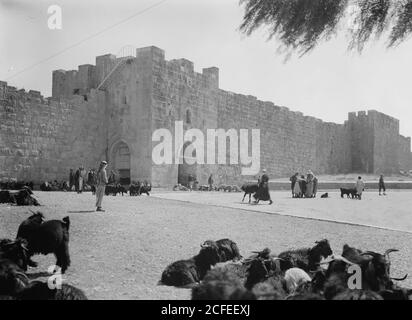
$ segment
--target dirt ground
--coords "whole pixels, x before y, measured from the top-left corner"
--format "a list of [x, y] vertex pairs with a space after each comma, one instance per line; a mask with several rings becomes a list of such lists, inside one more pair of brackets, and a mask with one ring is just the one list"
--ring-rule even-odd
[[[42, 211], [48, 219], [60, 219], [67, 215], [71, 218], [70, 241], [72, 264], [63, 278], [68, 282], [82, 288], [90, 299], [190, 299], [190, 290], [156, 285], [163, 270], [168, 264], [176, 260], [193, 256], [198, 252], [200, 244], [208, 239], [230, 238], [237, 242], [242, 254], [247, 257], [251, 251], [269, 247], [275, 253], [286, 249], [312, 245], [317, 239], [328, 238], [335, 252], [340, 253], [343, 244], [347, 243], [362, 249], [381, 252], [388, 248], [397, 248], [401, 252], [393, 254], [391, 273], [395, 276], [400, 276], [406, 273], [412, 274], [412, 234], [408, 232], [394, 231], [363, 226], [309, 219], [268, 212], [234, 208], [226, 206], [165, 199], [154, 191], [154, 196], [128, 197], [130, 196], [105, 197], [103, 205], [107, 211], [103, 213], [94, 213], [94, 197], [89, 193], [80, 194], [57, 192], [34, 192], [43, 206], [30, 209]], [[0, 205], [0, 238], [14, 238], [20, 222], [29, 216], [29, 208]], [[34, 257], [39, 264], [38, 268], [30, 269], [29, 273], [32, 278], [39, 276], [45, 280], [44, 273], [55, 261], [52, 255]], [[370, 200], [367, 212], [361, 213], [371, 215], [380, 211], [382, 199]], [[396, 208], [404, 208], [410, 199], [411, 193], [405, 193], [396, 200]], [[339, 205], [354, 211], [355, 202], [342, 200]], [[288, 207], [287, 203], [283, 209], [290, 212], [293, 216], [294, 208], [293, 203]], [[234, 202], [230, 195], [218, 195], [229, 203]], [[203, 196], [199, 193], [191, 193], [193, 200]], [[408, 279], [404, 284], [412, 288], [412, 280]]]

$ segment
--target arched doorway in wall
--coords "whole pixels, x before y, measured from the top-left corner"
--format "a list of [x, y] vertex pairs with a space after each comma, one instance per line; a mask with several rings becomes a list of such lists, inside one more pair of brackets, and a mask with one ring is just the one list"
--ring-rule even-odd
[[192, 142], [186, 142], [183, 147], [183, 151], [181, 160], [178, 166], [178, 183], [188, 187], [189, 183], [189, 174], [196, 178], [197, 172], [197, 165], [196, 163], [192, 164], [187, 163], [186, 159], [187, 160], [193, 160], [196, 156], [195, 152], [190, 156], [185, 157], [185, 153], [186, 149], [191, 143]]
[[118, 178], [118, 182], [123, 185], [129, 185], [131, 181], [130, 162], [130, 150], [128, 146], [125, 142], [121, 141], [116, 144], [115, 145], [112, 150], [112, 169], [116, 173]]

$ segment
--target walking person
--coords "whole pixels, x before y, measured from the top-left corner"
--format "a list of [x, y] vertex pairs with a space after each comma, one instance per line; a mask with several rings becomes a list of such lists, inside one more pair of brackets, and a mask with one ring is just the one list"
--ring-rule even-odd
[[386, 195], [386, 189], [384, 181], [384, 177], [382, 173], [380, 176], [379, 183], [379, 194], [380, 196], [382, 191], [383, 191], [383, 195]]
[[106, 161], [102, 161], [100, 164], [99, 168], [96, 175], [97, 175], [96, 200], [96, 207], [97, 207], [96, 211], [100, 212], [104, 212], [106, 211], [102, 209], [102, 203], [103, 197], [105, 193], [105, 187], [108, 182], [107, 175], [106, 171], [107, 163]]
[[255, 200], [255, 204], [258, 204], [260, 200], [261, 201], [269, 201], [269, 205], [270, 205], [274, 202], [271, 199], [269, 189], [269, 177], [267, 174], [265, 169], [263, 169], [263, 174], [260, 178], [259, 186], [258, 190], [255, 194], [254, 196]]
[[360, 201], [362, 198], [362, 194], [364, 190], [365, 186], [364, 182], [362, 181], [362, 177], [359, 176], [355, 187], [357, 192], [358, 198]]
[[290, 176], [291, 185], [292, 197], [295, 198], [296, 196], [295, 191], [294, 193], [296, 183], [298, 179], [299, 173], [295, 173], [291, 178]]

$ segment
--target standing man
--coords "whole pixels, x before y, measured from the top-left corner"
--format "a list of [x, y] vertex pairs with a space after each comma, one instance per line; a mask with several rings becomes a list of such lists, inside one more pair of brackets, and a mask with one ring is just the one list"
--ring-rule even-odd
[[384, 181], [384, 177], [382, 173], [380, 176], [379, 183], [379, 195], [381, 195], [381, 191], [383, 190], [383, 195], [386, 195], [386, 189]]
[[362, 181], [362, 177], [359, 176], [357, 182], [356, 181], [356, 186], [357, 194], [360, 201], [362, 198], [362, 194], [364, 190], [365, 186], [364, 182]]
[[269, 186], [268, 181], [269, 183], [269, 177], [266, 173], [266, 169], [263, 169], [263, 174], [260, 178], [259, 187], [257, 192], [255, 193], [254, 198], [256, 199], [255, 204], [259, 203], [259, 201], [269, 201], [269, 205], [270, 205], [274, 202], [271, 199], [269, 191]]
[[212, 191], [213, 189], [213, 183], [214, 183], [212, 174], [211, 173], [208, 179], [209, 191]]
[[107, 175], [106, 171], [107, 163], [106, 161], [102, 161], [97, 172], [97, 177], [96, 198], [96, 207], [97, 207], [96, 211], [102, 212], [106, 211], [102, 209], [102, 203], [103, 197], [105, 193], [105, 187], [108, 182]]

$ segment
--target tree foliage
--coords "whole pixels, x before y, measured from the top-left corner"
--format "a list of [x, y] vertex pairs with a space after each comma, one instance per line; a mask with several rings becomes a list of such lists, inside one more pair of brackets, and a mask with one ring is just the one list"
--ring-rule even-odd
[[343, 29], [350, 35], [349, 49], [363, 50], [365, 44], [373, 38], [377, 39], [386, 33], [388, 47], [393, 47], [406, 40], [412, 31], [412, 0], [239, 0], [245, 11], [240, 30], [248, 36], [261, 27], [267, 27], [269, 32], [269, 39], [276, 38], [280, 41], [280, 48], [290, 52], [298, 52], [303, 55], [310, 51], [322, 41], [326, 41]]

